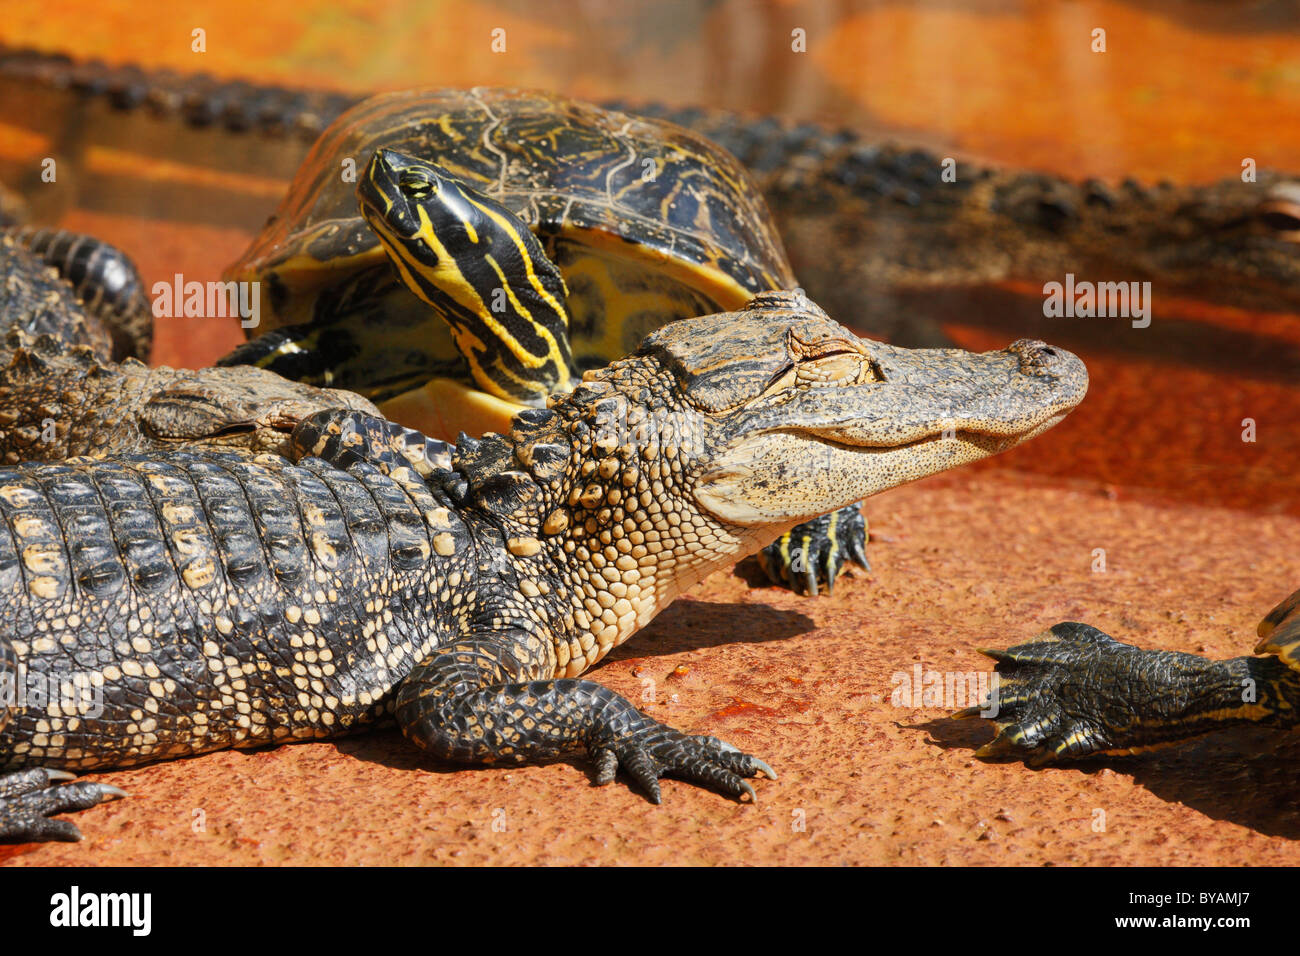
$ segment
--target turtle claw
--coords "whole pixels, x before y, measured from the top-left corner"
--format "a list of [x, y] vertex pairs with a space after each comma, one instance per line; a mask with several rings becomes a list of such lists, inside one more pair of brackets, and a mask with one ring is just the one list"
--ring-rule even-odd
[[114, 786], [90, 782], [62, 783], [75, 777], [65, 771], [38, 768], [0, 776], [0, 843], [56, 842], [76, 842], [82, 839], [81, 833], [71, 821], [51, 819], [54, 815], [88, 808], [98, 804], [127, 796], [126, 792]]
[[1117, 668], [1125, 654], [1138, 651], [1089, 626], [1070, 622], [1059, 624], [1038, 636], [1034, 641], [1004, 650], [980, 649], [982, 653], [996, 660], [997, 683], [984, 704], [957, 711], [950, 715], [961, 720], [983, 715], [993, 720], [999, 733], [975, 752], [979, 758], [1021, 757], [1033, 767], [1114, 749], [1097, 708], [1097, 683], [1106, 683], [1099, 676], [1106, 667]]
[[871, 572], [871, 567], [865, 551], [866, 533], [865, 519], [863, 519], [863, 531], [862, 535], [854, 534], [848, 535], [848, 552], [851, 559], [865, 570]]
[[662, 797], [659, 778], [671, 776], [709, 787], [742, 799], [747, 795], [751, 803], [757, 801], [757, 791], [746, 778], [761, 774], [775, 780], [777, 775], [768, 764], [714, 737], [687, 735], [645, 717], [642, 724], [620, 738], [593, 746], [591, 752], [596, 764], [596, 785], [611, 783], [620, 765], [654, 804], [661, 804]]
[[760, 563], [769, 578], [776, 584], [783, 584], [797, 593], [811, 596], [818, 593], [824, 580], [827, 594], [833, 593], [834, 582], [850, 559], [870, 571], [866, 555], [867, 525], [858, 506], [854, 505], [804, 523], [791, 530], [761, 552]]

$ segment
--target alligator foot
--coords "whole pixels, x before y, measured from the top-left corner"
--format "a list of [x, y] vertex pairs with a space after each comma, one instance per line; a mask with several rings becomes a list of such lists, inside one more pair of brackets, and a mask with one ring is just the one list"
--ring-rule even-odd
[[352, 409], [337, 408], [319, 411], [299, 422], [291, 436], [292, 458], [296, 461], [308, 456], [318, 457], [343, 470], [358, 462], [368, 462], [390, 477], [401, 467], [410, 468], [422, 478], [430, 478], [437, 470], [451, 468], [454, 447], [446, 442], [429, 438], [416, 430]]
[[661, 803], [659, 777], [670, 776], [711, 787], [733, 796], [748, 795], [750, 802], [757, 802], [756, 790], [745, 778], [761, 774], [776, 780], [777, 775], [768, 764], [714, 737], [686, 735], [638, 712], [639, 720], [616, 738], [593, 741], [588, 748], [597, 766], [596, 785], [603, 786], [612, 782], [620, 765], [656, 805]]
[[394, 715], [404, 734], [416, 744], [442, 758], [470, 762], [521, 761], [553, 757], [583, 746], [596, 763], [596, 785], [609, 784], [621, 766], [656, 805], [661, 801], [659, 777], [672, 776], [753, 801], [757, 794], [746, 778], [762, 774], [774, 780], [777, 776], [766, 763], [711, 736], [690, 736], [654, 720], [622, 696], [592, 681], [566, 678], [517, 682], [523, 667], [544, 665], [545, 640], [520, 627], [471, 635], [437, 649], [411, 673], [396, 692]]
[[867, 524], [858, 505], [853, 505], [798, 525], [760, 553], [760, 562], [769, 578], [776, 584], [784, 584], [799, 594], [816, 595], [823, 581], [828, 595], [833, 589], [835, 580], [850, 559], [869, 571], [870, 567], [866, 556]]
[[78, 829], [71, 821], [50, 819], [55, 814], [84, 809], [126, 796], [125, 792], [116, 787], [90, 782], [52, 785], [73, 778], [72, 774], [60, 770], [33, 769], [0, 775], [0, 843], [17, 843], [50, 841], [77, 842], [83, 837]]

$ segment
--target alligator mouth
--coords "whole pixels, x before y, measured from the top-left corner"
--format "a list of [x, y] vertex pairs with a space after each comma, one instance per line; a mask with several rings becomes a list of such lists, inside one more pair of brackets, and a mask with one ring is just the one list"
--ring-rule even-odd
[[164, 433], [146, 423], [142, 429], [154, 440], [182, 445], [204, 440], [239, 440], [260, 430], [264, 430], [287, 436], [293, 433], [301, 418], [278, 418], [264, 421], [251, 421], [234, 423], [202, 433], [188, 432], [177, 434]]
[[779, 525], [826, 512], [899, 485], [999, 454], [1053, 427], [1068, 413], [1068, 409], [1044, 415], [1040, 422], [1007, 425], [1008, 433], [996, 433], [976, 427], [942, 429], [897, 442], [854, 440], [850, 425], [826, 427], [784, 427], [749, 435], [720, 453], [702, 474], [695, 488], [698, 504], [718, 518], [739, 525]]
[[960, 441], [987, 450], [990, 455], [1000, 453], [1050, 430], [1066, 418], [1073, 408], [1052, 413], [1040, 421], [1013, 432], [1003, 433], [965, 427], [938, 431], [916, 438], [898, 442], [858, 442], [846, 440], [825, 429], [810, 428], [805, 430], [791, 429], [773, 429], [773, 432], [785, 431], [791, 434], [847, 451], [884, 452], [914, 449], [940, 441]]
[[163, 431], [150, 422], [143, 422], [141, 428], [150, 438], [160, 442], [169, 442], [179, 444], [191, 443], [197, 440], [225, 438], [234, 438], [254, 432], [258, 427], [254, 422], [237, 423], [200, 433], [192, 431], [186, 431], [174, 433]]

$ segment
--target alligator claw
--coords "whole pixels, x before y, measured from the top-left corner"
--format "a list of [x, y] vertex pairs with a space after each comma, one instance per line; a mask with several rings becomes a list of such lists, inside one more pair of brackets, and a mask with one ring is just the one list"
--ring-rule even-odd
[[622, 767], [654, 804], [660, 804], [662, 799], [659, 778], [669, 776], [712, 787], [730, 795], [756, 802], [758, 793], [746, 778], [761, 774], [775, 780], [777, 775], [768, 764], [714, 737], [686, 735], [668, 726], [647, 720], [644, 725], [619, 739], [593, 746], [591, 750], [597, 769], [595, 781], [598, 786], [612, 782], [618, 767]]
[[761, 552], [760, 563], [767, 575], [774, 583], [787, 585], [798, 594], [816, 595], [823, 580], [828, 593], [832, 593], [835, 581], [849, 560], [869, 571], [870, 567], [866, 554], [867, 525], [858, 506], [854, 505], [804, 523], [791, 530]]
[[0, 843], [17, 843], [50, 841], [77, 842], [83, 837], [72, 821], [51, 819], [52, 815], [89, 808], [100, 803], [125, 797], [126, 793], [117, 787], [91, 782], [83, 782], [54, 785], [73, 778], [72, 774], [59, 770], [33, 769], [0, 776]]

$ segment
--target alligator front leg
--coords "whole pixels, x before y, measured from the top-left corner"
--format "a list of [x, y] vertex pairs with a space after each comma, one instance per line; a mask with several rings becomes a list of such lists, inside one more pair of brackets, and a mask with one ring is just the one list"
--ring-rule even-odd
[[[85, 809], [100, 803], [126, 796], [125, 792], [109, 785], [87, 782], [57, 785], [61, 781], [73, 779], [73, 775], [64, 771], [36, 768], [0, 775], [0, 843], [16, 843], [50, 841], [75, 842], [81, 839], [80, 831], [71, 821], [50, 819], [55, 814]], [[9, 695], [16, 686], [19, 675], [17, 655], [5, 639], [0, 638], [0, 694]], [[13, 698], [0, 699], [0, 731], [8, 723]]]
[[428, 437], [417, 431], [388, 420], [355, 410], [338, 408], [322, 410], [302, 420], [295, 428], [290, 438], [291, 456], [295, 462], [309, 456], [318, 457], [343, 471], [359, 461], [368, 462], [390, 477], [400, 468], [409, 468], [422, 478], [429, 479], [435, 472], [451, 468], [454, 445]]
[[521, 631], [507, 630], [476, 636], [439, 649], [418, 666], [397, 691], [396, 720], [408, 738], [441, 758], [465, 762], [525, 761], [552, 757], [584, 746], [597, 765], [596, 784], [610, 784], [620, 765], [656, 805], [661, 801], [659, 778], [669, 775], [714, 788], [728, 794], [756, 799], [754, 788], [745, 778], [763, 774], [775, 780], [775, 772], [764, 762], [713, 737], [684, 735], [639, 711], [625, 698], [591, 681], [576, 679], [528, 679], [527, 659], [539, 655], [539, 640]]
[[0, 776], [0, 843], [18, 843], [51, 841], [76, 842], [82, 839], [81, 833], [71, 821], [49, 818], [54, 815], [84, 809], [126, 796], [125, 792], [114, 786], [90, 782], [81, 782], [57, 785], [60, 781], [73, 779], [73, 775], [64, 771], [43, 769], [32, 769]]
[[799, 594], [817, 595], [821, 582], [825, 582], [827, 593], [832, 592], [836, 580], [850, 559], [870, 571], [865, 549], [868, 535], [867, 524], [859, 505], [855, 504], [800, 524], [761, 551], [759, 560], [767, 575], [774, 583], [786, 585]]

